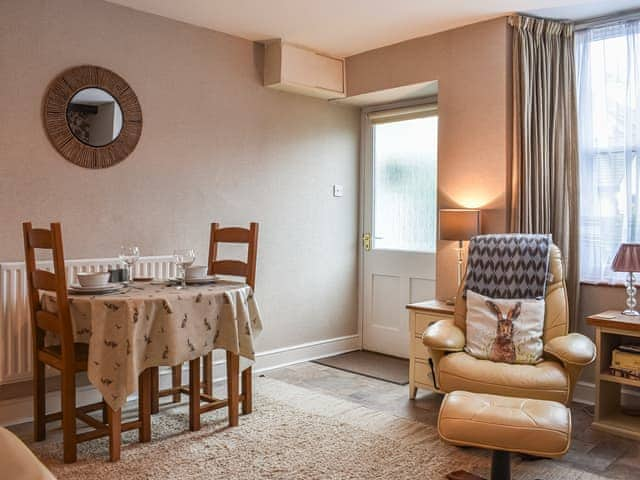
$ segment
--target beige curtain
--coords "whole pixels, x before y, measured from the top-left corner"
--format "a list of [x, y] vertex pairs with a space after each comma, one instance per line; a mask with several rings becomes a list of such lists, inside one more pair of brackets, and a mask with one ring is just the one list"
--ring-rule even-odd
[[509, 22], [513, 29], [513, 151], [511, 205], [511, 231], [526, 233], [552, 233], [554, 241], [562, 251], [567, 269], [567, 284], [572, 328], [576, 327], [579, 288], [578, 267], [578, 180], [577, 117], [575, 87], [574, 39], [572, 25], [558, 22], [521, 16], [512, 16]]

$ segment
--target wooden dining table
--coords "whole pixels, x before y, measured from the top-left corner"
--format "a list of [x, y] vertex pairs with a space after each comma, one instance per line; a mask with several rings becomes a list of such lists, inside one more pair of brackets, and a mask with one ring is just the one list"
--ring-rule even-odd
[[[149, 369], [161, 366], [172, 366], [201, 357], [215, 349], [223, 349], [232, 355], [242, 357], [245, 369], [255, 360], [255, 341], [262, 331], [262, 320], [252, 289], [244, 283], [217, 280], [214, 284], [191, 285], [182, 290], [169, 283], [133, 282], [118, 292], [100, 295], [68, 295], [75, 342], [88, 344], [88, 378], [112, 409], [119, 412], [130, 395], [140, 391], [139, 381], [150, 381]], [[43, 308], [52, 312], [56, 311], [55, 295], [46, 291], [42, 297]], [[228, 402], [238, 404], [239, 391], [228, 391]], [[141, 434], [141, 441], [150, 441], [150, 434]], [[229, 418], [230, 425], [237, 425], [237, 419]], [[151, 391], [146, 384], [142, 390], [146, 394]], [[48, 342], [55, 343], [56, 338], [47, 338]], [[237, 408], [231, 409], [237, 415]]]

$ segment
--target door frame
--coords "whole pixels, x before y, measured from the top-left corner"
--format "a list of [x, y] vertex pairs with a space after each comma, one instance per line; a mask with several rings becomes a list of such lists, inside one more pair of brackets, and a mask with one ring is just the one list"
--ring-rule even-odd
[[[363, 245], [362, 238], [365, 232], [366, 198], [366, 183], [368, 170], [372, 164], [371, 160], [372, 150], [371, 125], [368, 119], [368, 113], [429, 104], [438, 104], [438, 94], [425, 97], [383, 104], [368, 106], [361, 109], [359, 176], [358, 229], [358, 288], [357, 333], [359, 337], [360, 349], [364, 348], [364, 259], [365, 251]], [[436, 209], [439, 210], [439, 195], [436, 195]], [[440, 129], [438, 129], [438, 146], [440, 143]], [[437, 259], [437, 241], [435, 254]], [[440, 188], [436, 184], [436, 191]]]

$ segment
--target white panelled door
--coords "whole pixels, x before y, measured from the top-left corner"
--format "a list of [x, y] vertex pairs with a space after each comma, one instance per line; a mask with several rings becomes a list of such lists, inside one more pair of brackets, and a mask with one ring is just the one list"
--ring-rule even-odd
[[435, 298], [435, 256], [437, 225], [437, 109], [435, 104], [422, 105], [365, 112], [363, 131], [364, 150], [363, 221], [362, 257], [363, 345], [364, 349], [401, 357], [409, 357], [408, 317], [405, 304]]

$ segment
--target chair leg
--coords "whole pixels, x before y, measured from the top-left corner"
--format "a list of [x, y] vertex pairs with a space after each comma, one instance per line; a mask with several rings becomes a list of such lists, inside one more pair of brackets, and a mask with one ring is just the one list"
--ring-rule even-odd
[[200, 394], [201, 390], [200, 381], [200, 356], [189, 362], [189, 427], [191, 431], [196, 431], [200, 429]]
[[139, 400], [139, 420], [141, 425], [139, 429], [139, 442], [149, 442], [151, 439], [151, 431], [152, 395], [154, 391], [152, 384], [153, 368], [148, 368], [140, 374], [139, 381], [139, 390], [138, 394]]
[[[145, 378], [148, 378], [149, 382], [149, 387], [150, 391], [148, 392], [150, 407], [150, 413], [155, 414], [159, 412], [159, 367], [152, 367], [148, 369], [149, 371]], [[139, 377], [142, 379], [144, 373]]]
[[75, 372], [71, 371], [62, 371], [62, 387], [61, 391], [62, 399], [62, 417], [63, 439], [64, 463], [71, 463], [75, 462], [77, 458], [76, 439], [76, 409]]
[[203, 358], [203, 392], [208, 395], [213, 395], [213, 357], [212, 352], [208, 352]]
[[494, 450], [492, 455], [491, 474], [491, 480], [511, 480], [511, 471], [510, 464], [511, 456], [509, 452], [503, 451]]
[[110, 461], [113, 462], [120, 460], [121, 448], [121, 431], [122, 427], [121, 418], [121, 410], [114, 411], [109, 405], [107, 409], [109, 436], [109, 445]]
[[35, 362], [33, 375], [34, 409], [34, 437], [35, 441], [43, 441], [46, 437], [46, 423], [45, 419], [46, 411], [46, 396], [45, 373], [45, 365], [41, 362], [37, 360]]
[[175, 390], [182, 386], [182, 364], [172, 367], [172, 386], [174, 390], [173, 397], [173, 403], [179, 403], [181, 400], [181, 393]]
[[104, 424], [108, 424], [108, 407], [104, 399], [104, 397], [102, 397], [103, 406], [102, 409], [102, 421]]
[[227, 399], [229, 419], [229, 426], [232, 427], [238, 426], [239, 400], [238, 384], [239, 368], [239, 356], [231, 352], [227, 351], [226, 355], [227, 381]]
[[252, 367], [249, 367], [242, 371], [241, 380], [241, 386], [243, 398], [242, 405], [242, 414], [250, 414], [252, 411]]

